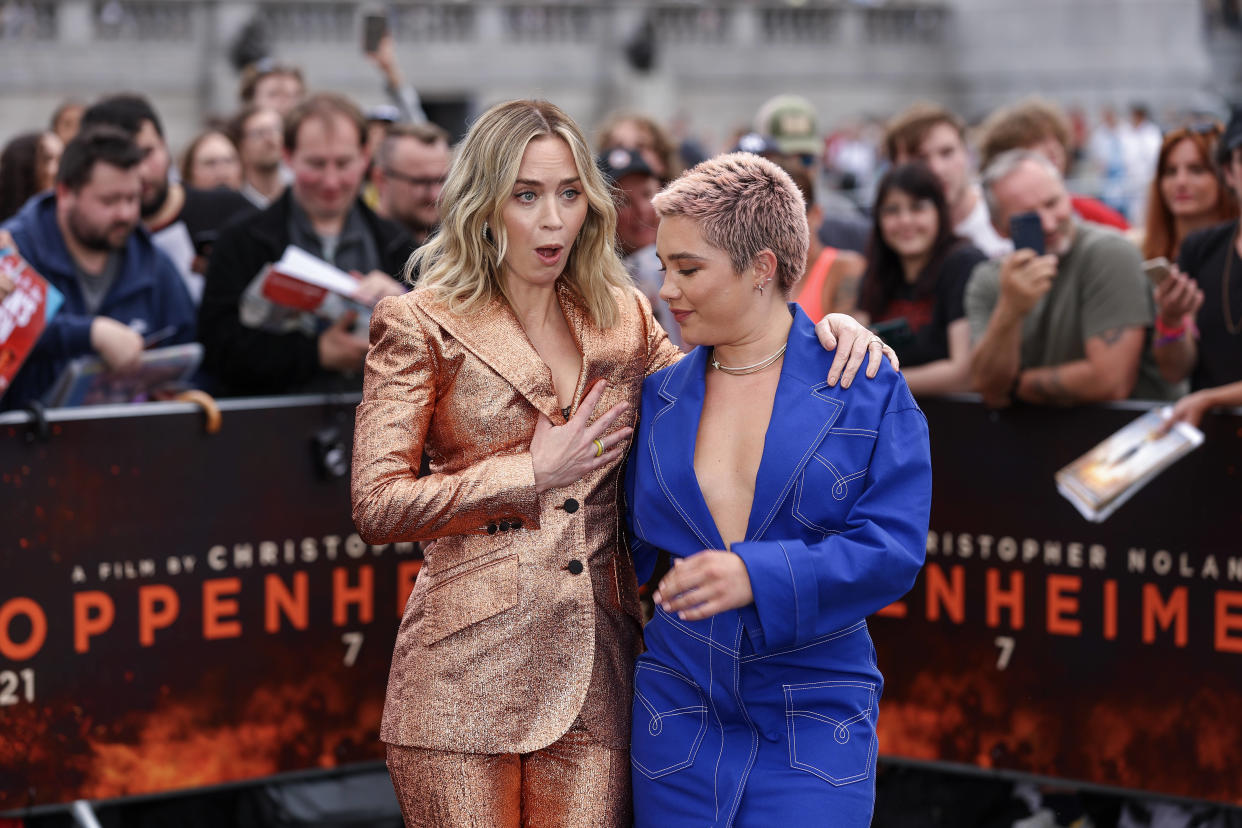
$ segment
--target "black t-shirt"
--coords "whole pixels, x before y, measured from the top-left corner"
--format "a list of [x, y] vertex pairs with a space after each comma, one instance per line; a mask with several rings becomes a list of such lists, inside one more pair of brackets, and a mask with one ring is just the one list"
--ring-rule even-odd
[[963, 242], [948, 253], [941, 264], [939, 275], [932, 290], [919, 297], [914, 286], [903, 281], [895, 297], [872, 324], [891, 322], [902, 319], [908, 324], [909, 336], [886, 334], [885, 338], [897, 353], [903, 367], [912, 367], [949, 358], [947, 329], [952, 322], [965, 317], [964, 296], [966, 285], [975, 266], [987, 258], [975, 245]]
[[185, 202], [179, 215], [174, 221], [184, 222], [197, 253], [204, 256], [224, 225], [240, 216], [259, 213], [256, 207], [238, 191], [225, 188], [208, 190], [187, 188]]
[[[1204, 294], [1204, 302], [1198, 312], [1196, 320], [1200, 335], [1198, 346], [1198, 362], [1190, 377], [1192, 391], [1242, 381], [1242, 263], [1232, 242], [1239, 227], [1238, 220], [1193, 233], [1184, 240], [1181, 246], [1178, 265], [1181, 270], [1198, 283]], [[1223, 308], [1224, 283], [1222, 279], [1230, 259], [1228, 292], [1230, 308]], [[1226, 312], [1239, 333], [1230, 333], [1225, 322]]]

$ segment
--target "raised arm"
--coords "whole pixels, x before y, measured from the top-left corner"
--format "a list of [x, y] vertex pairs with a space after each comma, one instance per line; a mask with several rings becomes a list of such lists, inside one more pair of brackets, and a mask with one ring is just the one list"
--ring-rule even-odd
[[[1012, 403], [1011, 393], [1021, 365], [1021, 346], [1023, 321], [1042, 296], [1050, 290], [1056, 271], [1056, 258], [1052, 256], [1037, 257], [1031, 250], [1019, 250], [1005, 258], [1001, 264], [999, 285], [984, 332], [974, 346], [970, 369], [971, 387], [982, 395], [985, 404], [994, 408], [1006, 407]], [[973, 278], [967, 289], [966, 301], [968, 317], [975, 319], [988, 313], [981, 306], [990, 303], [985, 286]]]
[[1153, 356], [1162, 376], [1167, 382], [1176, 383], [1188, 377], [1195, 367], [1198, 358], [1194, 319], [1204, 300], [1204, 293], [1193, 280], [1174, 267], [1170, 274], [1154, 292], [1157, 309], [1156, 338], [1153, 343]]

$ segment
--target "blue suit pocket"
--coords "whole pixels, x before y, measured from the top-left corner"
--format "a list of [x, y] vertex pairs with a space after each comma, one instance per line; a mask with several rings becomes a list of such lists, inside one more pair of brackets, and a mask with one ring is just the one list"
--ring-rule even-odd
[[831, 434], [808, 461], [797, 481], [794, 489], [793, 512], [795, 518], [806, 527], [827, 536], [842, 530], [849, 508], [861, 493], [865, 485], [875, 438], [862, 435], [836, 436]]
[[703, 692], [693, 681], [677, 672], [662, 666], [639, 661], [636, 669], [634, 694], [631, 757], [633, 766], [647, 777], [654, 779], [688, 768], [693, 764], [706, 732], [707, 709]]
[[825, 681], [809, 683], [784, 685], [790, 761], [791, 767], [810, 773], [836, 786], [859, 782], [870, 777], [876, 762], [877, 741], [875, 728], [876, 684], [868, 682], [846, 681]]

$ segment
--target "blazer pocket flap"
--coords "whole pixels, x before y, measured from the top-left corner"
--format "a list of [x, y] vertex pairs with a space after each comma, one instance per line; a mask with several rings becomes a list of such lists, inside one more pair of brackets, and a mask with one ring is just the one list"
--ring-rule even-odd
[[463, 571], [470, 571], [484, 564], [484, 560], [496, 557], [502, 550], [513, 542], [512, 532], [498, 532], [493, 535], [455, 535], [437, 539], [429, 544], [424, 545], [424, 570], [430, 575], [442, 578], [446, 581]]
[[512, 553], [488, 561], [429, 584], [424, 603], [421, 636], [424, 645], [431, 645], [464, 629], [516, 606], [519, 599], [519, 563], [517, 553]]

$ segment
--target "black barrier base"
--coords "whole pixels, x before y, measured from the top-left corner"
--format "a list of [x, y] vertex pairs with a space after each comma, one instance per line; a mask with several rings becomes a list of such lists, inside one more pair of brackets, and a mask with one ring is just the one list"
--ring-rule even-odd
[[106, 803], [77, 802], [24, 817], [25, 828], [233, 828], [402, 828], [403, 824], [387, 772], [382, 763], [369, 763], [343, 771], [284, 774], [255, 783], [234, 784], [174, 795], [156, 795]]
[[[247, 790], [309, 772], [347, 779], [355, 766], [383, 769], [378, 727], [395, 631], [422, 560], [413, 543], [369, 547], [351, 526], [348, 480], [329, 473], [351, 440], [353, 398], [304, 398], [225, 401], [222, 431], [204, 435], [198, 407], [174, 403], [48, 412], [49, 439], [26, 442], [27, 413], [0, 414], [0, 816], [67, 819], [68, 802], [89, 798], [106, 828], [121, 807], [154, 814], [188, 799], [172, 791], [196, 788], [195, 808], [221, 810], [211, 825], [277, 824], [246, 804]], [[926, 565], [912, 592], [868, 621], [885, 678], [879, 728], [881, 757], [933, 764], [955, 777], [961, 769], [1118, 796], [1183, 797], [1240, 806], [1242, 675], [1242, 513], [1242, 414], [1221, 412], [1204, 419], [1207, 444], [1160, 475], [1103, 524], [1087, 523], [1054, 488], [1055, 471], [1142, 413], [1134, 404], [1061, 410], [1021, 407], [997, 414], [965, 399], [921, 400], [930, 427], [935, 485]], [[918, 792], [903, 789], [889, 801], [906, 802]]]

